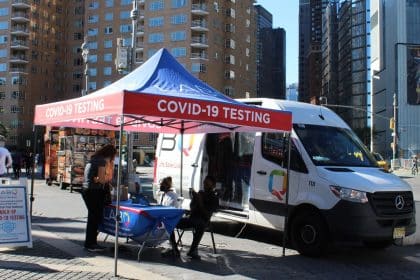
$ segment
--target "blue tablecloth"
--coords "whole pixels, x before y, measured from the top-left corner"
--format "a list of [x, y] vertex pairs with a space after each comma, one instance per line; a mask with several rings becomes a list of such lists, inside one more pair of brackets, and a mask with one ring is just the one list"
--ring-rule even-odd
[[[128, 237], [134, 240], [140, 241], [144, 241], [143, 239], [157, 238], [164, 233], [168, 236], [171, 234], [184, 212], [184, 210], [172, 207], [160, 206], [154, 206], [134, 203], [130, 200], [120, 202], [120, 210], [121, 220], [119, 226], [119, 237]], [[111, 203], [113, 204], [105, 206], [103, 222], [99, 227], [100, 231], [111, 235], [115, 235], [115, 224], [116, 202]]]

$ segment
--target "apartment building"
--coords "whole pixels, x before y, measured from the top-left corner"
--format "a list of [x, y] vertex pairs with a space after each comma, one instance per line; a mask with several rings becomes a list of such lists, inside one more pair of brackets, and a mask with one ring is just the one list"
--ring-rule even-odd
[[[0, 1], [0, 122], [10, 128], [7, 144], [23, 147], [32, 139], [32, 119], [35, 105], [80, 96], [85, 88], [86, 78], [84, 74], [85, 64], [82, 57], [81, 46], [85, 39], [89, 50], [87, 91], [92, 92], [108, 85], [122, 77], [129, 69], [117, 69], [115, 63], [117, 43], [120, 38], [125, 46], [131, 46], [133, 29], [131, 15], [133, 8], [133, 0], [53, 0], [49, 1], [31, 0]], [[234, 98], [239, 98], [256, 96], [256, 65], [255, 18], [252, 0], [228, 0], [224, 1], [192, 0], [137, 0], [138, 15], [134, 37], [134, 67], [139, 66], [161, 48], [166, 48], [193, 74], [216, 89]], [[138, 145], [150, 143], [150, 135], [135, 139]]]

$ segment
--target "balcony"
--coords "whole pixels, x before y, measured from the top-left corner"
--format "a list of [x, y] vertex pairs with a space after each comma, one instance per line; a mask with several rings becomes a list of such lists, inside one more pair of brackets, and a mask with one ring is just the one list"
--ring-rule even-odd
[[29, 36], [29, 31], [27, 27], [25, 26], [16, 26], [16, 25], [11, 27], [11, 34], [14, 35], [22, 35]]
[[192, 6], [191, 13], [195, 15], [208, 15], [209, 13], [207, 7], [207, 5], [203, 4], [192, 4]]
[[141, 43], [137, 43], [135, 47], [135, 51], [138, 52], [142, 52], [144, 49], [144, 44], [142, 41]]
[[10, 69], [10, 73], [15, 74], [21, 74], [19, 73], [25, 74], [27, 73], [26, 68], [27, 67], [11, 66]]
[[12, 0], [12, 7], [21, 8], [25, 8], [30, 9], [31, 5], [30, 7], [30, 0]]
[[24, 50], [29, 49], [29, 46], [28, 41], [24, 40], [12, 40], [11, 45], [11, 49], [18, 50]]
[[191, 29], [194, 31], [199, 31], [206, 32], [210, 29], [208, 29], [207, 21], [201, 20], [193, 20], [191, 23]]
[[208, 60], [208, 56], [207, 53], [203, 52], [192, 52], [191, 55], [191, 59], [196, 60], [196, 59], [199, 60]]
[[200, 48], [208, 48], [208, 41], [207, 37], [192, 37], [191, 43], [191, 47]]
[[144, 36], [144, 29], [142, 26], [141, 28], [137, 28], [137, 30], [136, 35], [140, 36]]
[[20, 64], [27, 64], [29, 62], [26, 56], [24, 55], [13, 55], [10, 57], [10, 61], [11, 63]]
[[29, 14], [24, 12], [13, 12], [11, 16], [11, 20], [14, 22], [28, 22], [30, 21], [29, 16]]

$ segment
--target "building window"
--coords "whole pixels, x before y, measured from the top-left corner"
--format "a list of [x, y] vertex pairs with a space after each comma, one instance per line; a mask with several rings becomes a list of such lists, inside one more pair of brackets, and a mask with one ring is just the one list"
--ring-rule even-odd
[[97, 55], [95, 54], [91, 54], [93, 55], [89, 55], [89, 63], [96, 63], [97, 61]]
[[225, 27], [225, 31], [228, 32], [234, 33], [235, 31], [235, 25], [233, 24], [226, 24]]
[[0, 58], [8, 57], [7, 56], [7, 49], [0, 49]]
[[120, 25], [120, 32], [123, 33], [131, 32], [132, 31], [132, 27], [131, 24], [124, 24]]
[[235, 10], [232, 8], [226, 10], [226, 15], [229, 17], [235, 18]]
[[105, 13], [105, 21], [112, 21], [113, 19], [113, 13], [111, 12], [107, 12], [109, 13]]
[[97, 75], [97, 69], [95, 68], [89, 68], [89, 76], [94, 77], [98, 76]]
[[192, 63], [192, 67], [191, 69], [193, 73], [205, 73], [206, 71], [206, 66], [205, 64], [197, 63]]
[[95, 42], [89, 42], [88, 45], [89, 49], [92, 50], [97, 49], [98, 48], [98, 44], [95, 40]]
[[150, 18], [149, 21], [149, 27], [158, 27], [163, 26], [164, 22], [164, 18], [162, 17], [153, 17], [155, 18]]
[[6, 85], [6, 78], [2, 77], [0, 79], [0, 85]]
[[172, 48], [171, 52], [174, 57], [184, 57], [186, 56], [186, 52], [187, 52], [185, 47], [178, 47], [176, 48]]
[[89, 3], [89, 9], [98, 9], [99, 7], [99, 3], [95, 1], [91, 1], [93, 2]]
[[112, 53], [108, 53], [104, 54], [104, 61], [107, 62], [112, 62]]
[[184, 14], [177, 14], [179, 15], [175, 15], [171, 17], [171, 24], [175, 25], [182, 24], [186, 23], [187, 21], [187, 16]]
[[174, 8], [178, 8], [185, 7], [187, 4], [187, 0], [171, 0], [171, 7]]
[[105, 40], [104, 43], [104, 48], [112, 48], [113, 45], [112, 40]]
[[[83, 36], [82, 37], [82, 33], [78, 32], [77, 32], [73, 34], [73, 39], [76, 40], [81, 40]], [[34, 45], [39, 45], [36, 43], [34, 43]]]
[[162, 33], [151, 33], [149, 36], [148, 42], [151, 43], [156, 43], [163, 42], [164, 40], [164, 34]]
[[7, 16], [9, 13], [9, 8], [0, 8], [0, 16]]
[[99, 16], [97, 15], [90, 15], [88, 18], [88, 23], [97, 23], [99, 19]]
[[0, 72], [3, 72], [7, 70], [7, 64], [5, 63], [0, 63]]
[[224, 90], [224, 94], [228, 96], [233, 97], [234, 95], [234, 89], [231, 87], [225, 87]]
[[5, 92], [0, 92], [0, 99], [5, 99], [6, 95]]
[[16, 76], [18, 77], [14, 76], [16, 77], [12, 77], [12, 84], [15, 85], [26, 85], [26, 79], [22, 77]]
[[231, 79], [232, 81], [235, 77], [235, 72], [232, 70], [228, 70], [226, 71], [225, 72], [225, 78], [227, 79]]
[[108, 26], [104, 28], [104, 33], [107, 34], [112, 34], [113, 32], [113, 31], [112, 27]]
[[12, 100], [13, 99], [17, 99], [24, 100], [25, 98], [25, 93], [20, 91], [13, 91], [11, 95]]
[[120, 19], [129, 19], [130, 17], [130, 11], [121, 11], [120, 14]]
[[113, 83], [111, 82], [113, 81], [106, 80], [105, 82], [104, 80], [103, 86], [105, 87]]
[[153, 56], [153, 55], [159, 50], [155, 49], [151, 48], [153, 49], [148, 49], [148, 56], [149, 58]]
[[89, 28], [87, 34], [88, 32], [88, 36], [96, 36], [98, 33], [98, 28]]
[[156, 0], [158, 1], [154, 1], [150, 3], [149, 10], [151, 11], [155, 11], [164, 9], [164, 0]]
[[1, 36], [0, 37], [0, 44], [4, 44], [8, 42], [8, 36], [7, 35], [3, 35]]
[[96, 82], [90, 82], [88, 83], [89, 91], [94, 90], [96, 90], [97, 86], [96, 87]]
[[0, 30], [5, 30], [9, 29], [9, 27], [8, 22], [0, 22]]
[[132, 0], [121, 0], [121, 6], [128, 5], [132, 4]]
[[112, 75], [112, 68], [110, 67], [104, 67], [103, 69], [103, 73], [105, 76], [109, 76]]
[[12, 105], [10, 108], [10, 112], [13, 113], [22, 113], [23, 111], [23, 107], [21, 106]]
[[0, 106], [0, 114], [3, 114], [4, 112], [4, 107], [2, 106]]
[[235, 56], [231, 55], [226, 55], [225, 58], [225, 62], [228, 64], [230, 64], [234, 65], [235, 63]]
[[114, 0], [105, 0], [105, 7], [113, 7], [114, 5]]
[[236, 45], [234, 40], [230, 39], [227, 39], [225, 43], [226, 48], [228, 48], [235, 49], [235, 45]]
[[174, 31], [176, 32], [171, 32], [170, 37], [171, 37], [171, 41], [182, 41], [186, 40], [186, 32], [184, 31]]

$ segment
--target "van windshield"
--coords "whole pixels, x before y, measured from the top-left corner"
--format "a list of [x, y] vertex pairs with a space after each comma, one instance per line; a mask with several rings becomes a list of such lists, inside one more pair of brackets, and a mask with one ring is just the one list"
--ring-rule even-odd
[[344, 166], [377, 167], [376, 161], [364, 145], [352, 131], [344, 128], [303, 124], [295, 124], [294, 129], [314, 164], [318, 166]]

